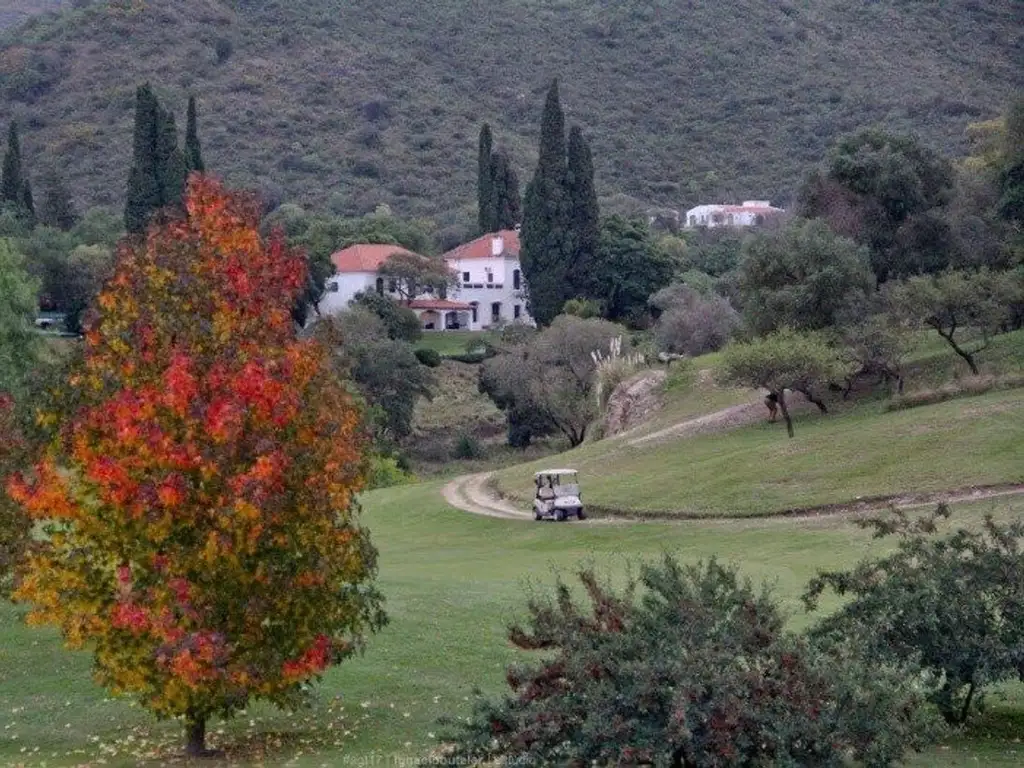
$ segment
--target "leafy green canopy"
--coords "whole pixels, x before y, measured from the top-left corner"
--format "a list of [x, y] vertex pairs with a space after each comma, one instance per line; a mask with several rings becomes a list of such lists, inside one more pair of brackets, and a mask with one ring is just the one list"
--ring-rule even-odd
[[1024, 677], [1024, 520], [1002, 525], [988, 516], [980, 529], [962, 528], [939, 537], [938, 522], [951, 516], [948, 507], [941, 505], [932, 514], [913, 521], [897, 510], [890, 517], [872, 519], [859, 524], [873, 528], [876, 537], [898, 537], [896, 552], [885, 557], [866, 559], [848, 571], [822, 571], [809, 585], [803, 599], [809, 610], [817, 607], [821, 595], [830, 590], [847, 599], [839, 610], [821, 620], [812, 633], [818, 638], [843, 641], [853, 638], [863, 643], [871, 656], [883, 662], [918, 664], [940, 683], [930, 696], [949, 723], [964, 723], [981, 701], [984, 689], [1000, 681]]
[[713, 561], [686, 566], [667, 554], [660, 563], [646, 563], [619, 593], [604, 584], [590, 568], [577, 573], [587, 603], [580, 607], [571, 586], [559, 580], [553, 598], [535, 597], [529, 601], [527, 623], [510, 627], [509, 640], [519, 649], [542, 652], [542, 658], [510, 666], [506, 675], [510, 694], [499, 700], [479, 700], [469, 721], [456, 723], [447, 737], [456, 742], [453, 758], [489, 762], [501, 759], [549, 765], [649, 765], [676, 768], [719, 768], [755, 765], [844, 765], [850, 757], [874, 767], [896, 765], [908, 751], [921, 748], [939, 732], [915, 680], [894, 663], [880, 663], [849, 648], [820, 649], [788, 631], [777, 601], [764, 587], [758, 592], [734, 570]]
[[874, 279], [870, 267], [868, 250], [849, 239], [833, 234], [826, 223], [820, 220], [796, 220], [780, 231], [753, 234], [744, 241], [739, 272], [739, 288], [747, 321], [755, 332], [767, 333], [785, 326], [799, 330], [816, 330], [833, 326], [840, 311], [851, 303], [863, 301], [874, 288]]

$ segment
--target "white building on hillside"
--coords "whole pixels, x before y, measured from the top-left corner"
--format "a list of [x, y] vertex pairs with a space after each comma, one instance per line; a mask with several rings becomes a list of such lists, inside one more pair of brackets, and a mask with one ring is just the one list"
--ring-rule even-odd
[[713, 204], [699, 205], [687, 211], [684, 228], [691, 229], [701, 227], [713, 228], [718, 227], [741, 227], [756, 226], [764, 223], [768, 218], [785, 213], [783, 209], [771, 206], [770, 201], [751, 200], [745, 201], [741, 205]]
[[[507, 323], [518, 322], [534, 324], [527, 311], [519, 257], [519, 239], [516, 231], [507, 230], [479, 237], [444, 254], [443, 259], [456, 276], [458, 287], [443, 296], [424, 294], [405, 304], [419, 316], [425, 330], [481, 330]], [[344, 310], [357, 292], [372, 290], [400, 301], [396, 284], [379, 273], [380, 266], [394, 253], [418, 255], [402, 247], [390, 245], [358, 244], [334, 253], [331, 258], [337, 272], [325, 282], [325, 291], [319, 305], [320, 312], [334, 313]]]

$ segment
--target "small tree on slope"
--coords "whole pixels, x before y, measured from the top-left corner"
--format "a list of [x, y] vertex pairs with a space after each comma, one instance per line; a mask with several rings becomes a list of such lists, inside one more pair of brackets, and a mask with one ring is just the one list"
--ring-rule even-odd
[[720, 377], [723, 383], [763, 388], [776, 398], [786, 424], [789, 437], [793, 437], [793, 427], [785, 397], [785, 389], [802, 393], [824, 413], [828, 409], [818, 395], [824, 386], [831, 382], [845, 380], [849, 367], [842, 362], [838, 353], [819, 335], [811, 333], [798, 333], [785, 328], [775, 333], [748, 343], [732, 343], [723, 351]]
[[34, 518], [51, 522], [45, 547], [31, 556], [15, 598], [32, 603], [29, 623], [57, 625], [70, 646], [92, 648], [96, 681], [116, 692], [135, 695], [156, 716], [184, 718], [190, 755], [206, 754], [205, 727], [211, 715], [229, 716], [257, 697], [288, 708], [300, 703], [304, 685], [360, 648], [366, 634], [379, 628], [385, 620], [375, 587], [376, 553], [357, 518], [353, 495], [364, 483], [363, 430], [360, 413], [316, 342], [296, 340], [289, 311], [305, 280], [303, 259], [276, 237], [261, 241], [256, 208], [201, 177], [193, 177], [185, 219], [153, 228], [145, 240], [123, 245], [115, 276], [97, 299], [98, 312], [87, 329], [84, 362], [70, 380], [78, 405], [46, 457], [29, 476], [15, 476], [8, 488]]

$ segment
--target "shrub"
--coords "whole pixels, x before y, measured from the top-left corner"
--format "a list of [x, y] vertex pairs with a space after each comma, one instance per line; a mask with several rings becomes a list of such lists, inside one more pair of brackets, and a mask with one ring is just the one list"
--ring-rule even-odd
[[528, 625], [510, 627], [509, 638], [518, 649], [543, 652], [543, 659], [510, 667], [505, 678], [512, 692], [500, 700], [479, 699], [468, 722], [448, 721], [453, 760], [503, 761], [511, 764], [712, 766], [773, 765], [843, 765], [850, 756], [874, 766], [893, 765], [906, 751], [921, 747], [940, 730], [914, 681], [893, 665], [870, 663], [850, 647], [821, 649], [784, 629], [785, 620], [774, 597], [764, 588], [757, 592], [732, 569], [712, 562], [684, 566], [667, 554], [660, 563], [643, 565], [621, 593], [613, 592], [589, 569], [577, 573], [590, 603], [585, 610], [576, 604], [571, 587], [559, 581], [554, 599], [533, 597], [528, 605]]
[[415, 355], [418, 361], [423, 365], [430, 368], [435, 368], [441, 365], [442, 359], [440, 353], [433, 349], [427, 348], [415, 349]]
[[222, 37], [218, 37], [214, 43], [214, 47], [217, 63], [221, 64], [227, 61], [230, 57], [233, 51], [233, 44], [229, 39]]
[[370, 456], [367, 484], [367, 490], [383, 488], [409, 484], [416, 481], [416, 476], [401, 468], [399, 459], [393, 456], [375, 454]]
[[452, 457], [459, 460], [470, 460], [482, 458], [484, 454], [483, 449], [478, 440], [471, 435], [463, 434], [457, 440], [452, 450]]
[[897, 551], [883, 558], [866, 559], [849, 571], [822, 571], [810, 584], [803, 600], [811, 610], [827, 589], [846, 599], [843, 607], [820, 622], [812, 633], [822, 640], [857, 639], [877, 660], [918, 664], [942, 683], [930, 696], [949, 723], [964, 723], [987, 685], [1024, 675], [1024, 519], [1004, 526], [987, 517], [981, 530], [959, 529], [945, 536], [936, 536], [938, 520], [950, 517], [949, 507], [940, 504], [933, 513], [912, 521], [895, 509], [890, 516], [862, 521], [861, 526], [874, 528], [875, 537], [898, 536]]
[[666, 295], [673, 288], [665, 289], [652, 297], [652, 306], [659, 306], [653, 302], [658, 301], [663, 312], [654, 329], [654, 337], [659, 349], [668, 353], [695, 356], [722, 349], [740, 327], [740, 318], [727, 299], [719, 296], [703, 296], [695, 290], [685, 286], [670, 295]]

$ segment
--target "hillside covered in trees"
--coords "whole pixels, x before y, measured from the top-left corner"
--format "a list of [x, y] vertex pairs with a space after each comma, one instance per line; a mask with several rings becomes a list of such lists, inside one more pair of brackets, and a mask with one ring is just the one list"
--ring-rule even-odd
[[[264, 189], [275, 196], [352, 215], [387, 202], [397, 213], [434, 216], [442, 227], [474, 219], [477, 128], [487, 119], [522, 179], [533, 171], [543, 90], [559, 76], [568, 121], [583, 124], [593, 150], [599, 191], [609, 209], [645, 204], [685, 207], [700, 201], [753, 197], [791, 203], [799, 180], [837, 135], [874, 122], [896, 130], [913, 130], [936, 149], [955, 155], [965, 151], [965, 125], [994, 116], [1024, 84], [1018, 63], [1024, 49], [1023, 19], [1013, 3], [945, 3], [887, 0], [869, 3], [738, 0], [704, 3], [659, 0], [611, 5], [590, 0], [394, 1], [383, 5], [369, 0], [161, 0], [76, 0], [58, 14], [39, 15], [0, 36], [0, 105], [21, 124], [25, 156], [33, 168], [60, 167], [79, 206], [122, 205], [130, 154], [135, 87], [147, 80], [182, 122], [188, 94], [198, 97], [206, 163], [232, 184]], [[14, 12], [43, 10], [55, 2], [19, 0]]]

